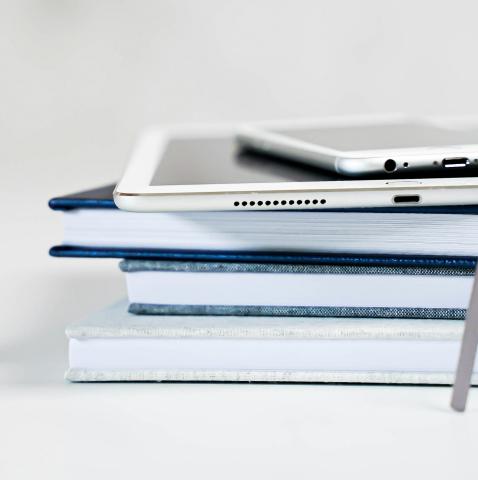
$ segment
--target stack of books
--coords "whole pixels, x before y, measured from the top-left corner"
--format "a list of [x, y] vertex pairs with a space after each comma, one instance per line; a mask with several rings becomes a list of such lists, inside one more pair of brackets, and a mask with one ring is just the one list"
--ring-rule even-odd
[[67, 328], [71, 362], [66, 377], [72, 381], [218, 381], [335, 382], [451, 384], [453, 380], [478, 251], [478, 206], [376, 209], [337, 211], [276, 211], [133, 213], [118, 210], [112, 200], [113, 185], [50, 200], [51, 209], [63, 211], [64, 241], [49, 252], [55, 257], [116, 258], [126, 279], [128, 297]]

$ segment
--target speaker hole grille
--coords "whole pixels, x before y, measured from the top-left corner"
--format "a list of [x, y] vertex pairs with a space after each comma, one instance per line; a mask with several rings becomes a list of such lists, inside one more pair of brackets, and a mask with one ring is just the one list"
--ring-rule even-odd
[[279, 204], [283, 206], [287, 205], [287, 204], [291, 206], [296, 205], [301, 205], [303, 204], [308, 205], [312, 204], [313, 205], [318, 205], [319, 203], [322, 205], [326, 204], [326, 199], [309, 199], [301, 200], [303, 199], [293, 200], [294, 199], [288, 200], [280, 200], [252, 201], [248, 201], [250, 202], [244, 201], [240, 202], [238, 201], [234, 201], [233, 204], [236, 208], [242, 205], [244, 207], [250, 206], [248, 207], [255, 207], [256, 205], [260, 207], [264, 205], [267, 206], [273, 205], [278, 206]]

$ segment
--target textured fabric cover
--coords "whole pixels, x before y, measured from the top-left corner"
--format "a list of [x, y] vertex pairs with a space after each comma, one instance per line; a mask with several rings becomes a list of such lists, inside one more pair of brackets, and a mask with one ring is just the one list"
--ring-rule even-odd
[[66, 335], [70, 338], [84, 339], [89, 338], [159, 337], [164, 338], [250, 338], [339, 339], [343, 338], [354, 339], [388, 339], [457, 340], [461, 338], [464, 323], [449, 320], [349, 318], [279, 317], [199, 316], [160, 316], [150, 315], [138, 316], [127, 312], [128, 301], [125, 299], [107, 308], [94, 313], [82, 321], [66, 327]]
[[419, 255], [421, 256], [395, 254], [391, 255], [369, 254], [338, 254], [325, 252], [317, 253], [277, 252], [206, 250], [179, 250], [146, 248], [94, 247], [63, 245], [50, 247], [49, 254], [54, 257], [138, 259], [156, 259], [190, 261], [256, 262], [301, 264], [305, 263], [312, 264], [370, 265], [399, 266], [423, 266], [476, 268], [476, 258], [470, 257]]
[[395, 318], [463, 320], [466, 314], [466, 309], [448, 308], [366, 307], [300, 306], [264, 306], [250, 305], [246, 306], [240, 305], [233, 306], [227, 305], [168, 305], [136, 303], [131, 303], [128, 308], [129, 313], [140, 315], [195, 315], [200, 316], [204, 315], [227, 316], [276, 316], [299, 317], [343, 317], [366, 318]]
[[[454, 375], [442, 373], [379, 372], [324, 372], [302, 371], [287, 372], [279, 371], [196, 371], [192, 370], [184, 371], [160, 371], [156, 370], [138, 371], [115, 371], [70, 369], [66, 373], [65, 378], [70, 381], [75, 382], [143, 381], [161, 382], [166, 381], [193, 382], [197, 381], [212, 382], [269, 382], [292, 383], [355, 383], [380, 384], [452, 385], [454, 381]], [[478, 375], [474, 375], [472, 379], [473, 385], [478, 385]]]
[[198, 261], [124, 260], [119, 263], [121, 271], [129, 273], [151, 271], [198, 272], [239, 273], [276, 273], [355, 275], [402, 275], [433, 276], [473, 276], [474, 272], [473, 268], [468, 268], [461, 266], [449, 267], [429, 265], [404, 266], [398, 265], [368, 265], [326, 264], [303, 264], [248, 262], [220, 262], [216, 261], [206, 262]]

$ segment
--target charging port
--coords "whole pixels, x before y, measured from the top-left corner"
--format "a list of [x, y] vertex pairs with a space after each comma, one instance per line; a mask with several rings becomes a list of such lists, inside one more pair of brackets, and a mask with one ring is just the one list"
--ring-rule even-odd
[[468, 158], [466, 157], [453, 157], [449, 158], [446, 158], [442, 160], [442, 167], [447, 168], [460, 168], [467, 167], [470, 163]]
[[420, 196], [418, 195], [398, 195], [393, 198], [393, 201], [395, 204], [418, 203], [420, 202]]

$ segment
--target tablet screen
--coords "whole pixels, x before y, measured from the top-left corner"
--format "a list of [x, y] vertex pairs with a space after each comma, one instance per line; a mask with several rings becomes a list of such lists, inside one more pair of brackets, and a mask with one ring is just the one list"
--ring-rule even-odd
[[[151, 186], [176, 185], [196, 185], [219, 184], [296, 182], [335, 181], [349, 180], [348, 178], [296, 161], [289, 161], [285, 159], [262, 154], [239, 150], [233, 138], [209, 138], [173, 139], [169, 143], [160, 161], [151, 181]], [[401, 178], [421, 178], [433, 176], [422, 172], [415, 175], [409, 173]], [[477, 174], [472, 170], [464, 169], [453, 176], [472, 176]], [[433, 177], [450, 177], [449, 172], [439, 170]], [[376, 176], [360, 177], [371, 179], [385, 177]], [[393, 177], [400, 178], [400, 174]]]
[[230, 184], [235, 183], [258, 183], [302, 181], [322, 181], [342, 178], [331, 173], [304, 165], [299, 165], [295, 162], [289, 162], [263, 155], [250, 152], [241, 152], [237, 147], [233, 139], [199, 139], [174, 139], [170, 141], [155, 173], [151, 182], [151, 186], [168, 185]]

